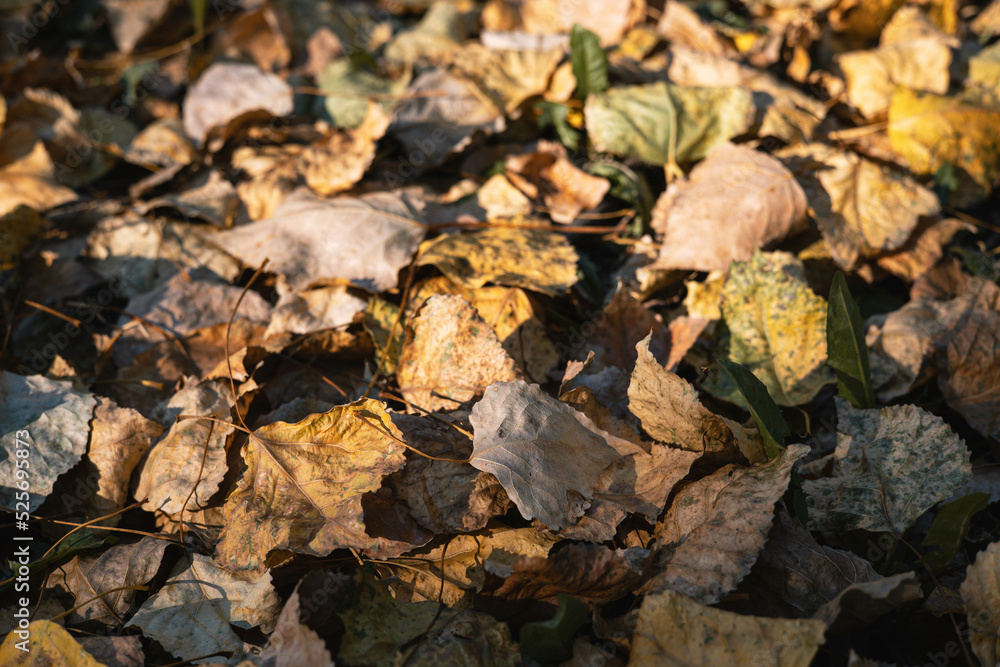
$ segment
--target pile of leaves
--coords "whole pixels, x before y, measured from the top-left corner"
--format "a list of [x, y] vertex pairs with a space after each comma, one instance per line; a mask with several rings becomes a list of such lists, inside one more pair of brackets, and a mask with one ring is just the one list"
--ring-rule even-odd
[[[29, 593], [15, 593], [19, 563], [2, 556], [2, 663], [322, 665], [705, 664], [997, 664], [1000, 627], [1000, 292], [996, 254], [1000, 239], [1000, 41], [1000, 2], [869, 0], [510, 0], [386, 3], [89, 0], [71, 3], [5, 1], [0, 49], [0, 332], [0, 496], [6, 537], [32, 535]], [[28, 652], [14, 629], [23, 594], [32, 612]], [[28, 490], [30, 518], [14, 513], [18, 492]], [[30, 442], [27, 473], [16, 465], [20, 440]]]

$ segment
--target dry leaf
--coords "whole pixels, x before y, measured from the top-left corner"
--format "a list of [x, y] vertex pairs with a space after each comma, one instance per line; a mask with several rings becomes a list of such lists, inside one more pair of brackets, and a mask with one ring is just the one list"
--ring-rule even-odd
[[741, 615], [719, 609], [705, 607], [681, 593], [666, 591], [661, 594], [649, 595], [643, 600], [631, 649], [630, 665], [649, 667], [664, 665], [733, 664], [772, 665], [776, 667], [795, 667], [809, 664], [824, 641], [825, 624], [821, 621], [776, 619]]
[[[25, 377], [6, 371], [0, 375], [0, 405], [4, 406], [0, 414], [0, 452], [9, 464], [0, 470], [0, 504], [7, 507], [23, 506], [26, 501], [31, 512], [35, 511], [52, 490], [57, 477], [68, 471], [78, 463], [86, 450], [90, 432], [90, 422], [97, 400], [88, 392], [81, 392], [74, 388], [73, 383], [51, 380], [40, 375]], [[30, 473], [23, 472], [26, 468], [16, 466], [13, 462], [26, 459], [30, 461]], [[43, 446], [44, 457], [33, 453]]]
[[732, 459], [739, 451], [737, 443], [740, 439], [737, 433], [744, 438], [749, 437], [741, 426], [709, 411], [700, 402], [696, 389], [683, 379], [667, 370], [657, 362], [649, 350], [650, 336], [636, 344], [638, 356], [628, 389], [629, 410], [639, 418], [646, 433], [658, 441], [675, 444], [685, 450], [704, 453], [718, 459]]
[[364, 399], [348, 405], [335, 407], [326, 413], [311, 415], [297, 424], [275, 423], [257, 429], [242, 451], [246, 470], [225, 504], [226, 525], [217, 548], [217, 560], [232, 569], [251, 569], [261, 566], [273, 549], [283, 549], [325, 557], [336, 548], [375, 546], [376, 540], [365, 533], [361, 496], [380, 487], [382, 478], [404, 465], [404, 448], [397, 443], [401, 435], [388, 416], [382, 403], [371, 399]]
[[184, 100], [183, 115], [185, 131], [200, 146], [204, 146], [211, 130], [219, 126], [226, 126], [252, 111], [264, 110], [275, 116], [284, 116], [292, 111], [292, 89], [287, 83], [275, 75], [266, 73], [252, 65], [237, 63], [218, 63], [209, 67], [191, 87]]
[[[73, 637], [69, 632], [54, 622], [46, 620], [36, 620], [22, 630], [9, 633], [0, 647], [0, 663], [13, 667], [34, 667], [48, 664], [69, 667], [103, 667]], [[24, 640], [24, 649], [18, 646]], [[21, 636], [19, 632], [23, 632], [28, 636]]]
[[[73, 190], [61, 184], [56, 175], [53, 163], [41, 141], [34, 143], [30, 151], [19, 159], [7, 163], [0, 167], [0, 215], [6, 214], [23, 205], [42, 211], [76, 199], [77, 195]], [[6, 153], [7, 146], [0, 144], [0, 153]]]
[[949, 497], [971, 477], [970, 455], [963, 442], [941, 418], [912, 405], [892, 406], [880, 409], [855, 409], [846, 400], [838, 398], [838, 445], [834, 453], [810, 465], [821, 471], [825, 465], [831, 473], [818, 479], [803, 479], [802, 486], [808, 504], [810, 529], [832, 532], [856, 529], [901, 534], [919, 517], [938, 502]]
[[898, 249], [905, 243], [916, 227], [921, 216], [933, 216], [939, 211], [939, 203], [935, 194], [910, 177], [847, 151], [840, 151], [822, 144], [806, 144], [780, 151], [779, 156], [795, 174], [806, 193], [813, 216], [823, 235], [832, 256], [845, 269], [851, 268], [858, 259]]
[[965, 99], [961, 97], [947, 97], [897, 88], [893, 94], [888, 113], [888, 135], [893, 150], [918, 174], [932, 174], [945, 165], [951, 165], [966, 181], [952, 197], [952, 204], [961, 205], [985, 196], [1000, 179], [1000, 162], [996, 159], [1000, 151], [1000, 108], [986, 105], [975, 99]]
[[978, 554], [974, 563], [968, 566], [965, 579], [960, 587], [961, 597], [965, 604], [968, 618], [969, 640], [973, 651], [983, 665], [995, 665], [1000, 659], [1000, 650], [996, 639], [1000, 626], [1000, 615], [996, 612], [1000, 605], [1000, 542], [994, 542]]
[[473, 306], [460, 297], [451, 295], [437, 295], [430, 297], [410, 325], [413, 329], [403, 346], [397, 368], [397, 380], [404, 399], [426, 410], [453, 409], [481, 394], [490, 385], [496, 382], [507, 382], [517, 378], [514, 361], [504, 350], [492, 329], [485, 323]]
[[643, 587], [644, 592], [651, 593], [669, 590], [681, 592], [704, 604], [713, 604], [735, 588], [750, 571], [765, 543], [774, 515], [774, 505], [781, 497], [789, 484], [792, 466], [810, 451], [806, 446], [792, 444], [775, 459], [750, 469], [729, 465], [681, 490], [656, 530], [657, 547], [654, 556], [654, 575]]
[[508, 178], [530, 198], [542, 201], [553, 220], [558, 223], [568, 224], [573, 223], [582, 211], [593, 209], [599, 205], [611, 186], [606, 179], [588, 174], [570, 162], [562, 145], [549, 142], [539, 142], [537, 150], [530, 154], [509, 156], [504, 164]]
[[727, 143], [716, 148], [692, 170], [689, 179], [671, 185], [658, 201], [653, 211], [651, 226], [663, 237], [660, 254], [653, 267], [667, 269], [692, 269], [700, 271], [727, 270], [732, 260], [749, 261], [756, 249], [804, 230], [807, 201], [805, 194], [792, 175], [778, 160], [752, 149]]
[[[317, 667], [334, 667], [333, 659], [324, 642], [317, 633], [303, 622], [303, 617], [308, 618], [311, 610], [301, 608], [300, 591], [303, 581], [299, 582], [282, 609], [275, 624], [275, 628], [259, 657], [261, 667], [293, 667], [299, 665], [313, 665]], [[313, 591], [307, 590], [302, 592], [307, 598]]]
[[[270, 573], [231, 573], [216, 565], [206, 555], [192, 554], [177, 563], [165, 585], [146, 601], [124, 627], [138, 627], [146, 637], [156, 640], [168, 651], [182, 660], [190, 660], [221, 651], [232, 652], [231, 664], [253, 654], [252, 647], [241, 639], [230, 625], [248, 629], [260, 626], [263, 632], [272, 632], [280, 601], [272, 586]], [[193, 626], [198, 628], [197, 632], [185, 631]]]
[[497, 228], [466, 234], [445, 235], [426, 243], [421, 249], [417, 265], [436, 265], [451, 281], [472, 289], [480, 287], [489, 282], [526, 288], [554, 296], [560, 295], [577, 282], [577, 253], [563, 235], [537, 230], [510, 228]]
[[618, 452], [607, 443], [607, 435], [592, 429], [586, 417], [542, 392], [539, 387], [520, 381], [499, 382], [487, 388], [483, 398], [473, 408], [470, 419], [475, 435], [471, 465], [496, 476], [525, 519], [537, 518], [545, 525], [556, 530], [575, 524], [588, 508], [601, 473], [619, 458]]
[[550, 556], [520, 556], [507, 568], [490, 567], [494, 573], [505, 577], [503, 583], [492, 595], [515, 600], [543, 600], [554, 601], [559, 595], [566, 594], [588, 602], [603, 603], [618, 599], [633, 591], [641, 581], [644, 562], [650, 552], [638, 547], [616, 550], [597, 544], [569, 544]]
[[144, 461], [135, 494], [137, 498], [145, 499], [143, 507], [146, 511], [177, 514], [186, 509], [196, 510], [204, 508], [217, 491], [226, 473], [226, 446], [229, 436], [235, 430], [230, 424], [232, 403], [231, 390], [227, 382], [217, 380], [201, 383], [192, 383], [174, 395], [166, 405], [168, 419], [180, 414], [212, 418], [212, 420], [186, 419], [174, 423], [164, 437], [155, 443]]
[[283, 274], [291, 288], [300, 290], [318, 282], [335, 279], [349, 280], [360, 286], [378, 291], [396, 286], [398, 271], [409, 263], [424, 234], [424, 221], [419, 205], [407, 197], [395, 193], [381, 192], [354, 198], [321, 199], [300, 189], [289, 196], [279, 205], [270, 218], [232, 229], [219, 235], [219, 242], [247, 265], [257, 267], [267, 257], [270, 261], [267, 269]]

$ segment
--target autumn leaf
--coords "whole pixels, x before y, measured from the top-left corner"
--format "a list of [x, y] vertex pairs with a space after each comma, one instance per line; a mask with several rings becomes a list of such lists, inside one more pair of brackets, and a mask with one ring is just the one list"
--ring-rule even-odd
[[901, 534], [921, 515], [939, 501], [949, 497], [972, 475], [968, 452], [963, 442], [940, 418], [912, 405], [892, 406], [880, 409], [858, 410], [838, 397], [838, 448], [816, 467], [829, 464], [833, 473], [817, 479], [805, 479], [802, 483], [809, 507], [810, 528], [825, 531], [860, 529]]
[[17, 646], [23, 640], [18, 632], [9, 632], [0, 648], [0, 660], [3, 664], [17, 667], [49, 663], [63, 665], [67, 667], [102, 667], [100, 663], [77, 642], [69, 632], [54, 622], [46, 620], [38, 620], [29, 624], [23, 631], [27, 634], [25, 650]]
[[[729, 360], [745, 366], [763, 383], [776, 403], [785, 406], [801, 404], [814, 398], [821, 388], [832, 380], [830, 370], [826, 366], [826, 305], [824, 300], [812, 292], [805, 281], [801, 262], [786, 253], [765, 253], [757, 251], [748, 263], [735, 262], [723, 289], [722, 313], [729, 332]], [[709, 384], [709, 388], [731, 400], [733, 395], [729, 385]]]
[[235, 490], [225, 501], [226, 524], [217, 547], [216, 559], [231, 569], [252, 569], [261, 566], [273, 549], [283, 549], [323, 556], [337, 548], [374, 546], [376, 540], [365, 533], [361, 495], [378, 489], [384, 476], [402, 467], [404, 448], [397, 443], [401, 433], [392, 423], [382, 403], [371, 399], [363, 399], [345, 406], [338, 406], [325, 413], [311, 415], [296, 424], [277, 422], [257, 429], [244, 447], [242, 454], [246, 468]]
[[961, 585], [960, 592], [966, 607], [969, 627], [969, 640], [973, 652], [984, 665], [995, 664], [1000, 656], [995, 638], [1000, 625], [1000, 618], [996, 613], [997, 603], [1000, 598], [1000, 584], [996, 575], [1000, 567], [1000, 543], [994, 542], [978, 554], [974, 562], [968, 566], [965, 579]]
[[519, 380], [514, 382], [499, 382], [487, 388], [482, 400], [475, 404], [470, 418], [475, 435], [471, 466], [495, 474], [525, 519], [537, 518], [548, 527], [558, 529], [572, 525], [586, 511], [601, 473], [619, 457], [603, 435], [589, 427], [587, 418], [542, 392], [539, 387]]
[[745, 616], [702, 605], [681, 593], [666, 591], [660, 594], [647, 595], [640, 608], [636, 632], [633, 639], [630, 665], [649, 666], [668, 664], [755, 664], [788, 667], [810, 663], [824, 641], [825, 624], [821, 621]]

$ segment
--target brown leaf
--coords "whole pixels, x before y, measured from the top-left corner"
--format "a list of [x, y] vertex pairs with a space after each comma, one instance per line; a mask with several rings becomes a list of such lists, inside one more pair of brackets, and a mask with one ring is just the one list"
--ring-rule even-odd
[[693, 169], [689, 179], [671, 186], [658, 201], [653, 213], [652, 227], [662, 235], [663, 243], [655, 267], [667, 269], [692, 269], [702, 271], [727, 270], [731, 261], [747, 261], [752, 257], [754, 250], [803, 230], [807, 205], [805, 194], [790, 172], [777, 160], [768, 155], [743, 146], [724, 144], [713, 150], [706, 159]]
[[[301, 581], [290, 596], [279, 614], [274, 630], [259, 657], [261, 667], [292, 667], [296, 665], [315, 665], [319, 667], [334, 667], [333, 658], [324, 642], [317, 633], [302, 621], [303, 614], [308, 617], [309, 611], [303, 610], [300, 598], [300, 590], [303, 586]], [[304, 591], [306, 597], [312, 591]]]
[[216, 559], [232, 569], [252, 569], [260, 566], [273, 549], [284, 549], [324, 557], [337, 548], [376, 546], [377, 541], [365, 533], [361, 500], [363, 494], [377, 490], [383, 477], [404, 465], [404, 448], [395, 441], [402, 435], [391, 421], [382, 403], [368, 398], [345, 406], [338, 406], [325, 413], [311, 415], [297, 424], [275, 423], [257, 429], [242, 451], [246, 468], [235, 490], [225, 501], [226, 525], [216, 551]]
[[1000, 596], [1000, 542], [994, 542], [977, 555], [974, 563], [968, 566], [965, 579], [960, 588], [961, 597], [965, 603], [968, 617], [969, 639], [972, 649], [983, 665], [995, 665], [1000, 658], [1000, 651], [996, 639], [1000, 626], [1000, 616], [997, 612]]
[[412, 331], [402, 349], [397, 369], [397, 380], [404, 398], [418, 406], [427, 410], [452, 409], [479, 395], [493, 382], [508, 382], [518, 377], [513, 360], [504, 350], [492, 329], [482, 320], [475, 308], [461, 297], [450, 295], [434, 295], [427, 301], [411, 324]]
[[703, 452], [715, 459], [733, 459], [740, 451], [738, 443], [750, 437], [740, 425], [709, 412], [701, 403], [696, 390], [689, 383], [660, 365], [649, 350], [650, 336], [636, 344], [638, 359], [628, 388], [629, 408], [640, 420], [645, 431], [657, 441], [675, 444], [683, 449], [694, 452]]
[[[164, 432], [160, 425], [148, 420], [135, 410], [119, 407], [109, 399], [100, 396], [95, 412], [88, 451], [86, 457], [96, 469], [98, 477], [95, 493], [87, 502], [87, 514], [91, 517], [104, 516], [124, 507], [132, 473], [152, 443]], [[121, 517], [115, 516], [101, 521], [105, 525], [115, 526]]]
[[704, 604], [713, 604], [735, 588], [749, 572], [764, 545], [774, 514], [774, 505], [786, 491], [794, 463], [810, 451], [806, 446], [792, 445], [777, 458], [752, 468], [745, 468], [729, 465], [681, 490], [662, 521], [657, 524], [654, 575], [643, 587], [643, 592], [652, 593], [668, 590], [681, 592]]
[[587, 602], [602, 603], [613, 601], [633, 591], [641, 581], [645, 561], [649, 554], [648, 550], [637, 547], [614, 551], [603, 545], [571, 543], [547, 557], [520, 556], [508, 570], [504, 568], [492, 568], [493, 572], [505, 577], [503, 584], [492, 593], [497, 596], [517, 600], [552, 600], [561, 594], [568, 594]]
[[586, 511], [601, 473], [620, 456], [607, 442], [608, 435], [594, 430], [586, 417], [542, 392], [539, 387], [519, 380], [515, 382], [497, 382], [487, 389], [483, 398], [473, 408], [470, 419], [475, 431], [474, 447], [471, 466], [495, 474], [525, 519], [537, 518], [545, 525], [556, 530], [572, 525]]
[[824, 641], [824, 622], [813, 620], [793, 620], [744, 616], [727, 611], [703, 606], [682, 594], [671, 591], [646, 596], [639, 611], [639, 618], [632, 644], [630, 664], [639, 667], [654, 667], [662, 665], [709, 665], [738, 664], [792, 667], [809, 664]]
[[66, 622], [75, 623], [90, 620], [118, 628], [132, 612], [137, 594], [137, 590], [110, 590], [125, 586], [140, 586], [151, 582], [160, 567], [168, 541], [145, 536], [140, 542], [113, 546], [98, 555], [77, 556], [50, 575], [48, 586], [64, 588], [74, 596], [76, 609], [69, 614]]
[[292, 111], [292, 91], [290, 86], [278, 76], [266, 73], [253, 65], [238, 63], [216, 63], [208, 68], [189, 89], [183, 105], [183, 117], [185, 130], [199, 146], [204, 146], [210, 130], [218, 126], [226, 126], [251, 111], [264, 110], [275, 116], [284, 116]]
[[581, 212], [598, 206], [610, 188], [610, 184], [606, 179], [588, 174], [568, 160], [565, 148], [560, 144], [542, 141], [535, 152], [507, 157], [505, 164], [507, 177], [530, 198], [542, 201], [553, 220], [558, 223], [568, 224], [573, 223]]
[[147, 511], [177, 514], [188, 508], [192, 511], [206, 507], [209, 501], [218, 490], [227, 470], [226, 457], [226, 443], [234, 428], [228, 424], [232, 405], [231, 388], [223, 381], [216, 380], [190, 384], [173, 396], [166, 405], [166, 414], [171, 416], [183, 414], [208, 417], [225, 422], [194, 419], [188, 419], [176, 422], [162, 439], [155, 443], [144, 461], [135, 494], [137, 498], [146, 499], [142, 507]]
[[[474, 531], [484, 527], [490, 518], [503, 514], [511, 502], [497, 479], [488, 473], [478, 471], [464, 463], [434, 460], [413, 455], [403, 470], [392, 474], [386, 479], [385, 484], [393, 489], [396, 497], [408, 506], [412, 515], [421, 525], [437, 534]], [[420, 452], [440, 458], [464, 459], [472, 453], [472, 447], [466, 435], [437, 421], [417, 416], [393, 413], [392, 420], [402, 433], [403, 441]]]

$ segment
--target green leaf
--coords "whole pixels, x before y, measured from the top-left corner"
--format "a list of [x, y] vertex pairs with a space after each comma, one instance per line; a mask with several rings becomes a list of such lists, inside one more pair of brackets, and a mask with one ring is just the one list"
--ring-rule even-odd
[[596, 34], [577, 24], [573, 24], [570, 36], [570, 43], [572, 70], [577, 82], [576, 96], [580, 99], [586, 99], [589, 94], [601, 92], [609, 88], [607, 57], [600, 45], [600, 39]]
[[569, 106], [563, 104], [545, 101], [539, 101], [535, 107], [540, 113], [538, 120], [539, 127], [543, 129], [549, 126], [553, 126], [560, 141], [566, 148], [572, 151], [578, 150], [580, 144], [581, 134], [568, 123]]
[[790, 435], [790, 431], [778, 407], [769, 394], [765, 385], [747, 369], [736, 363], [726, 360], [718, 360], [717, 363], [743, 396], [762, 437], [765, 451], [769, 459], [779, 456], [784, 449], [784, 439]]
[[850, 294], [843, 272], [838, 271], [833, 280], [828, 303], [826, 332], [827, 336], [827, 364], [837, 373], [838, 395], [848, 400], [857, 408], [868, 409], [874, 407], [875, 400], [871, 384], [871, 374], [860, 309]]
[[523, 652], [541, 661], [550, 662], [559, 662], [570, 659], [573, 654], [572, 647], [575, 634], [580, 627], [588, 621], [587, 607], [577, 599], [561, 593], [558, 597], [558, 611], [549, 621], [527, 623], [520, 629], [519, 640]]
[[189, 4], [192, 16], [192, 20], [196, 33], [200, 33], [204, 30], [207, 5], [206, 0], [189, 0]]
[[939, 546], [941, 551], [935, 551], [925, 555], [922, 561], [930, 565], [935, 572], [943, 571], [951, 562], [969, 530], [972, 517], [989, 505], [989, 493], [973, 493], [944, 505], [938, 513], [921, 545], [926, 547]]

